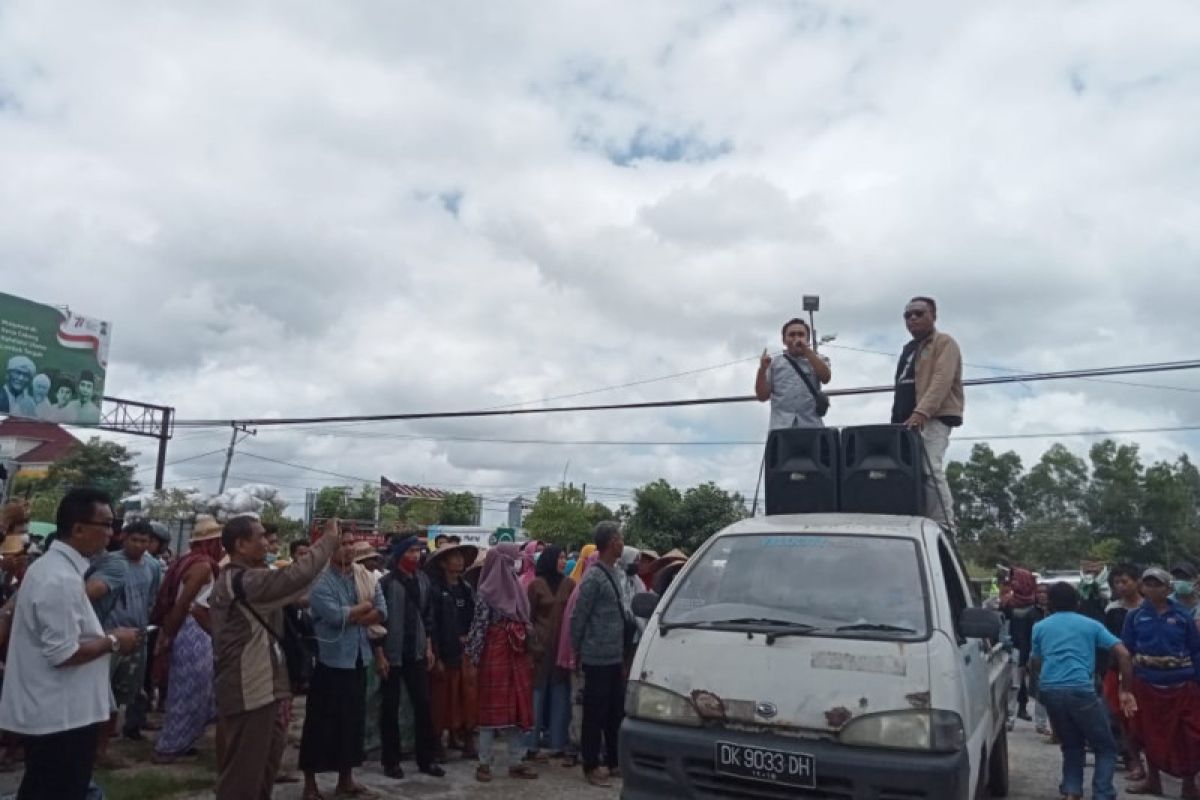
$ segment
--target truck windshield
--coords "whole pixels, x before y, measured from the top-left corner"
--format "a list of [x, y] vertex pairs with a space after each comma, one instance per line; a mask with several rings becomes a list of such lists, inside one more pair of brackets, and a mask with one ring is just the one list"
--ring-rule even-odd
[[663, 626], [712, 627], [735, 623], [743, 630], [747, 622], [761, 619], [764, 631], [789, 623], [813, 627], [810, 635], [832, 635], [864, 638], [925, 637], [928, 628], [925, 589], [916, 543], [909, 539], [846, 535], [774, 534], [724, 537], [699, 556], [700, 560], [686, 573], [661, 618]]

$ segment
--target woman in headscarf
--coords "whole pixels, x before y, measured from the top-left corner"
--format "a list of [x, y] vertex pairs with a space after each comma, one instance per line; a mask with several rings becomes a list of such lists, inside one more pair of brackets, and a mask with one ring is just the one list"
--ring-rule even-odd
[[479, 761], [475, 778], [482, 783], [492, 781], [492, 747], [497, 734], [508, 729], [509, 776], [514, 778], [531, 779], [539, 777], [534, 769], [521, 761], [533, 723], [532, 676], [527, 644], [531, 633], [529, 600], [514, 569], [520, 551], [515, 544], [501, 543], [488, 551], [479, 581], [475, 614], [466, 650], [468, 656], [477, 666], [477, 685], [479, 701]]
[[596, 548], [594, 544], [588, 543], [581, 550], [574, 566], [568, 575], [577, 587], [582, 579], [583, 572], [588, 565], [588, 559], [596, 552]]
[[530, 747], [538, 761], [548, 760], [539, 753], [543, 732], [548, 736], [551, 757], [565, 757], [571, 714], [571, 674], [556, 664], [564, 619], [563, 613], [576, 584], [563, 574], [567, 556], [561, 548], [550, 544], [540, 555], [536, 567], [536, 579], [527, 587], [534, 631], [533, 644], [530, 649], [534, 668], [534, 738]]
[[521, 586], [526, 589], [536, 579], [536, 565], [539, 552], [543, 546], [540, 542], [535, 540], [527, 542], [521, 549], [520, 574]]

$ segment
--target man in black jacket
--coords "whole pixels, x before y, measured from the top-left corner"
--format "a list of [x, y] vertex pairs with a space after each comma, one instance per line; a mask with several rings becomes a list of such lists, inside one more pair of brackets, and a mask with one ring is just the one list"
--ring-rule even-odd
[[438, 741], [439, 759], [445, 756], [441, 741], [443, 733], [449, 733], [451, 747], [462, 750], [464, 759], [476, 758], [477, 754], [473, 739], [476, 724], [478, 703], [475, 666], [464, 655], [465, 643], [473, 621], [475, 609], [475, 592], [463, 578], [465, 568], [476, 560], [478, 549], [472, 545], [446, 545], [432, 554], [425, 567], [432, 579], [434, 628], [432, 636], [434, 653], [437, 663], [431, 675], [433, 724]]
[[381, 760], [386, 775], [396, 779], [405, 777], [400, 762], [399, 711], [402, 685], [407, 689], [415, 716], [416, 758], [420, 772], [437, 777], [443, 777], [446, 772], [436, 763], [437, 741], [432, 722], [429, 674], [437, 665], [432, 643], [436, 635], [430, 579], [420, 568], [421, 544], [416, 536], [407, 536], [396, 542], [389, 555], [390, 569], [380, 582], [388, 613], [386, 622], [387, 634], [374, 648], [377, 669], [383, 681], [380, 727], [382, 749]]

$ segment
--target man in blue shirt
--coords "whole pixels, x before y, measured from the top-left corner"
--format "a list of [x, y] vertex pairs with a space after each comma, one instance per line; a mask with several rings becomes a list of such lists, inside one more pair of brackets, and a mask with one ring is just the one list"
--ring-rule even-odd
[[338, 773], [337, 795], [363, 795], [366, 791], [353, 780], [352, 770], [363, 763], [366, 714], [366, 670], [372, 663], [372, 650], [367, 627], [384, 622], [387, 616], [383, 595], [376, 584], [370, 599], [363, 599], [359, 586], [367, 583], [356, 574], [365, 570], [354, 562], [354, 542], [347, 537], [318, 577], [308, 597], [318, 648], [317, 660], [310, 683], [299, 756], [299, 766], [305, 777], [304, 797], [319, 797], [315, 773], [333, 771]]
[[1126, 616], [1121, 639], [1133, 655], [1135, 680], [1132, 685], [1140, 710], [1134, 721], [1134, 730], [1141, 742], [1148, 762], [1146, 780], [1127, 786], [1127, 794], [1160, 794], [1162, 790], [1160, 772], [1166, 772], [1182, 779], [1182, 797], [1188, 800], [1200, 798], [1195, 778], [1200, 769], [1200, 631], [1190, 611], [1169, 597], [1173, 587], [1171, 573], [1153, 566], [1142, 573], [1141, 587], [1144, 603]]
[[1050, 616], [1036, 624], [1033, 629], [1030, 671], [1038, 677], [1040, 702], [1045, 706], [1053, 728], [1060, 741], [1063, 758], [1061, 793], [1068, 800], [1081, 800], [1083, 793], [1084, 748], [1086, 743], [1094, 751], [1093, 799], [1112, 800], [1117, 796], [1113, 784], [1117, 750], [1106, 706], [1094, 688], [1096, 650], [1110, 650], [1116, 659], [1120, 675], [1120, 698], [1123, 711], [1128, 716], [1136, 713], [1137, 705], [1131, 690], [1133, 667], [1129, 650], [1100, 623], [1077, 613], [1078, 595], [1070, 584], [1060, 581], [1049, 588]]
[[[102, 554], [96, 560], [86, 583], [86, 590], [104, 629], [130, 628], [145, 631], [161, 580], [161, 565], [146, 552], [152, 539], [152, 531], [147, 521], [135, 521], [126, 526], [121, 550]], [[113, 658], [110, 663], [110, 680], [117, 708], [126, 708], [126, 735], [133, 740], [143, 738], [139, 732], [129, 724], [131, 718], [137, 719], [136, 708], [145, 705], [141, 698], [147, 664], [147, 650], [144, 642], [133, 654]], [[96, 763], [102, 768], [115, 769], [130, 766], [129, 762], [108, 753], [109, 737], [114, 731], [117, 717], [115, 712], [98, 744]]]

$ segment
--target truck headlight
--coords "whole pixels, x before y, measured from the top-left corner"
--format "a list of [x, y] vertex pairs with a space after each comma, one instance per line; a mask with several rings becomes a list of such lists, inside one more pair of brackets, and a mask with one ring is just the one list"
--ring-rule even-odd
[[626, 701], [626, 714], [634, 718], [670, 724], [697, 727], [702, 724], [701, 719], [690, 699], [674, 692], [655, 685], [637, 681], [630, 681], [627, 688]]
[[953, 712], [941, 710], [914, 710], [898, 712], [887, 712], [863, 716], [852, 720], [840, 731], [839, 740], [845, 745], [951, 752], [961, 749], [965, 743], [965, 734], [961, 717]]

